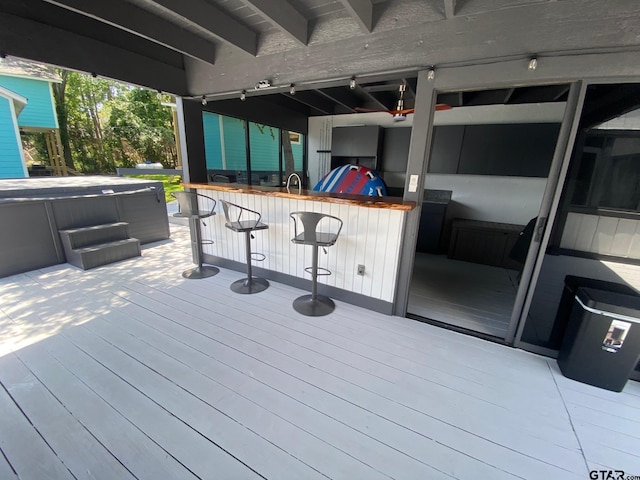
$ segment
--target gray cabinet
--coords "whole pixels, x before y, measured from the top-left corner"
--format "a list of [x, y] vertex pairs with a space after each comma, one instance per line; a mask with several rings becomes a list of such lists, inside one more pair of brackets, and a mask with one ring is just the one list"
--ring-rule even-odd
[[341, 165], [351, 163], [364, 165], [378, 171], [382, 156], [383, 129], [379, 126], [356, 126], [354, 127], [337, 127], [332, 129], [332, 145], [331, 149], [332, 163], [332, 168]]
[[524, 227], [523, 225], [489, 222], [461, 219], [457, 219], [452, 222], [452, 233], [449, 248], [448, 257], [453, 259], [513, 269], [519, 269], [521, 265], [509, 258], [509, 254]]

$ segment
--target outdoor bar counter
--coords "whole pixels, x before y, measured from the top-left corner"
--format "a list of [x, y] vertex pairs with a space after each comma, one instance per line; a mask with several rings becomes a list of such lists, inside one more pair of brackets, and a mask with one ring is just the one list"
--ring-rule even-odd
[[[319, 254], [319, 267], [326, 268], [333, 274], [319, 277], [319, 292], [332, 298], [386, 313], [391, 313], [394, 299], [405, 215], [415, 207], [415, 202], [405, 202], [401, 198], [329, 193], [303, 190], [298, 193], [298, 188], [264, 187], [222, 183], [206, 184], [185, 182], [184, 186], [216, 200], [226, 200], [261, 213], [263, 222], [270, 226], [267, 230], [255, 232], [252, 251], [266, 255], [265, 261], [253, 263], [254, 275], [263, 277], [307, 290], [311, 286], [310, 275], [303, 270], [311, 264], [312, 248], [293, 244], [293, 222], [288, 215], [295, 211], [309, 211], [325, 213], [339, 218], [345, 223], [336, 244]], [[226, 228], [222, 208], [217, 206], [217, 215], [208, 219], [202, 227], [202, 238], [213, 240], [213, 244], [203, 246], [204, 262], [245, 272], [245, 249], [243, 239], [236, 233]], [[365, 265], [365, 275], [357, 275], [359, 265]]]

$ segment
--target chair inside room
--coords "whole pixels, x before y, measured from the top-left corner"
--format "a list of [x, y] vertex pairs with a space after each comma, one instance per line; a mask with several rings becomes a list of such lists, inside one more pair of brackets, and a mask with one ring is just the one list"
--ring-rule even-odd
[[251, 251], [251, 239], [256, 238], [252, 235], [254, 231], [268, 229], [268, 225], [261, 222], [261, 214], [253, 210], [224, 200], [220, 200], [225, 216], [226, 221], [225, 226], [232, 231], [245, 234], [245, 242], [247, 273], [247, 277], [232, 283], [230, 287], [232, 291], [242, 294], [252, 294], [261, 292], [268, 288], [269, 284], [267, 280], [263, 278], [253, 277], [252, 272], [252, 260], [262, 261], [265, 258], [263, 254], [255, 253]]
[[326, 248], [335, 244], [339, 236], [343, 223], [341, 219], [337, 217], [320, 213], [300, 211], [289, 213], [294, 225], [294, 234], [293, 243], [303, 245], [309, 245], [313, 247], [312, 266], [304, 268], [306, 272], [312, 275], [312, 285], [311, 294], [301, 296], [294, 300], [293, 307], [297, 312], [307, 316], [321, 316], [329, 314], [336, 308], [332, 299], [323, 295], [318, 295], [318, 276], [332, 274], [329, 270], [318, 266], [318, 251], [321, 246], [326, 254]]
[[216, 204], [215, 200], [207, 196], [193, 192], [183, 192], [174, 192], [170, 194], [178, 201], [179, 207], [179, 211], [173, 215], [176, 217], [188, 218], [191, 232], [191, 241], [196, 267], [183, 271], [182, 276], [189, 279], [200, 279], [210, 277], [219, 273], [219, 269], [215, 266], [203, 265], [203, 257], [202, 244], [212, 244], [213, 240], [203, 240], [201, 230], [201, 221], [204, 225], [204, 219], [216, 215], [215, 210]]

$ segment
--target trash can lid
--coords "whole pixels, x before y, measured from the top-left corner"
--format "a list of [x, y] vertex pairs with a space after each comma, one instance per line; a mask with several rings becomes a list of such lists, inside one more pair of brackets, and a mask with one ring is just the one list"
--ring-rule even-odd
[[579, 276], [567, 275], [564, 280], [565, 286], [573, 292], [576, 292], [578, 288], [583, 287], [609, 291], [629, 295], [639, 295], [635, 290], [627, 285], [619, 283], [608, 281], [584, 277]]
[[606, 313], [625, 316], [637, 319], [640, 323], [640, 296], [635, 296], [593, 288], [581, 287], [577, 289], [576, 296], [586, 307]]

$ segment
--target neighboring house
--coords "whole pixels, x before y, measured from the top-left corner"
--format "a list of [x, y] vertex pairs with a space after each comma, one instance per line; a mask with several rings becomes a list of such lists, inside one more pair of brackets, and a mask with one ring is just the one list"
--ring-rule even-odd
[[0, 87], [0, 178], [22, 178], [28, 176], [26, 165], [24, 161], [24, 157], [17, 118], [27, 103], [27, 99], [7, 89]]
[[44, 133], [53, 172], [57, 174], [66, 174], [62, 157], [57, 118], [52, 90], [52, 83], [58, 83], [62, 80], [50, 67], [22, 60], [6, 59], [0, 65], [0, 145], [0, 178], [23, 178], [29, 176], [19, 133]]

